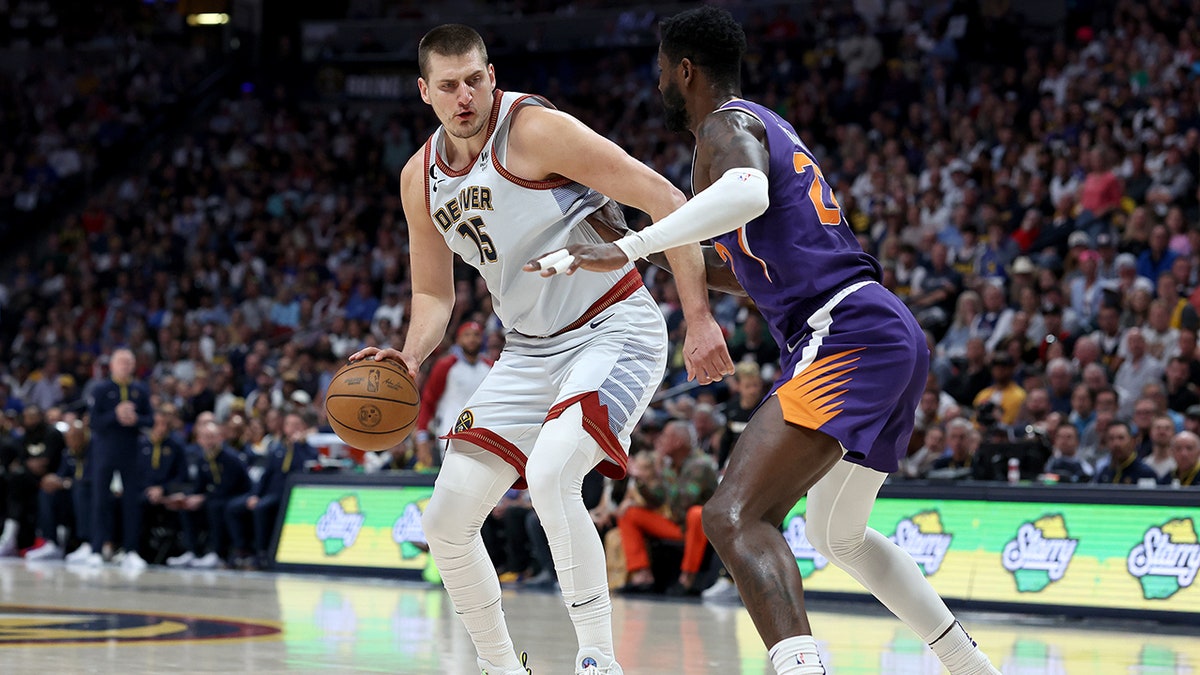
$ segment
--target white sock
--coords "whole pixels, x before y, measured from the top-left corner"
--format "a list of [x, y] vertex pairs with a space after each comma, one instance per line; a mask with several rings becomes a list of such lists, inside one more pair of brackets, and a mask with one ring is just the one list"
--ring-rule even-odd
[[810, 635], [803, 635], [786, 638], [778, 643], [769, 650], [769, 656], [778, 675], [825, 675], [826, 671], [822, 663], [815, 639]]
[[932, 642], [930, 646], [951, 675], [982, 675], [999, 674], [959, 622], [955, 621], [943, 635]]
[[600, 668], [605, 668], [612, 664], [615, 659], [615, 654], [611, 623], [612, 605], [608, 589], [604, 588], [601, 592], [591, 595], [597, 599], [587, 602], [588, 598], [576, 601], [587, 603], [579, 607], [574, 607], [572, 602], [567, 602], [567, 610], [575, 628], [580, 649], [577, 660], [586, 652], [594, 658]]
[[0, 534], [0, 539], [6, 540], [15, 538], [17, 536], [18, 524], [16, 520], [12, 518], [8, 518], [4, 522], [2, 534]]

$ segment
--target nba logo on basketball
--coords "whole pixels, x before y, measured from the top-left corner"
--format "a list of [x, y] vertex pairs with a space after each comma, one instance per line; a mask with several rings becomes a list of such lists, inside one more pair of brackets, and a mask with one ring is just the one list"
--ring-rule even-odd
[[379, 391], [380, 371], [376, 369], [373, 369], [369, 371], [367, 379], [367, 391], [371, 393], [376, 393]]

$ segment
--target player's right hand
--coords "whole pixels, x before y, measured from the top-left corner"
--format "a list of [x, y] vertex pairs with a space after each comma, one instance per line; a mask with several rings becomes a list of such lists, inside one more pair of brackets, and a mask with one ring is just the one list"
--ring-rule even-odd
[[349, 356], [349, 361], [353, 363], [362, 360], [370, 359], [377, 361], [391, 360], [405, 367], [411, 377], [415, 380], [420, 363], [418, 359], [393, 348], [387, 348], [367, 347]]

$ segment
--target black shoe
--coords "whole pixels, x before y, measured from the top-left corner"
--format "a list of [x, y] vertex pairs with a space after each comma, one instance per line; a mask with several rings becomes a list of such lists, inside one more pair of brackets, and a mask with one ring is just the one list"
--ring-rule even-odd
[[634, 584], [628, 583], [618, 589], [617, 593], [624, 595], [639, 595], [652, 594], [655, 590], [655, 586], [653, 582], [648, 582], [641, 584]]
[[676, 582], [666, 589], [665, 594], [670, 597], [677, 597], [681, 598], [698, 597], [700, 596], [700, 591], [691, 587], [687, 587], [678, 582]]

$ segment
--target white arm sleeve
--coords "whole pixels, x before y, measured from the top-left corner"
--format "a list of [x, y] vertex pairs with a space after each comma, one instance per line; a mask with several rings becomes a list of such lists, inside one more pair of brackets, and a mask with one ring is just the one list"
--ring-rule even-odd
[[614, 242], [627, 256], [631, 262], [657, 252], [683, 245], [702, 241], [739, 228], [765, 212], [769, 205], [768, 178], [763, 172], [754, 168], [735, 168], [727, 171], [715, 182], [677, 210], [643, 230], [629, 234]]

